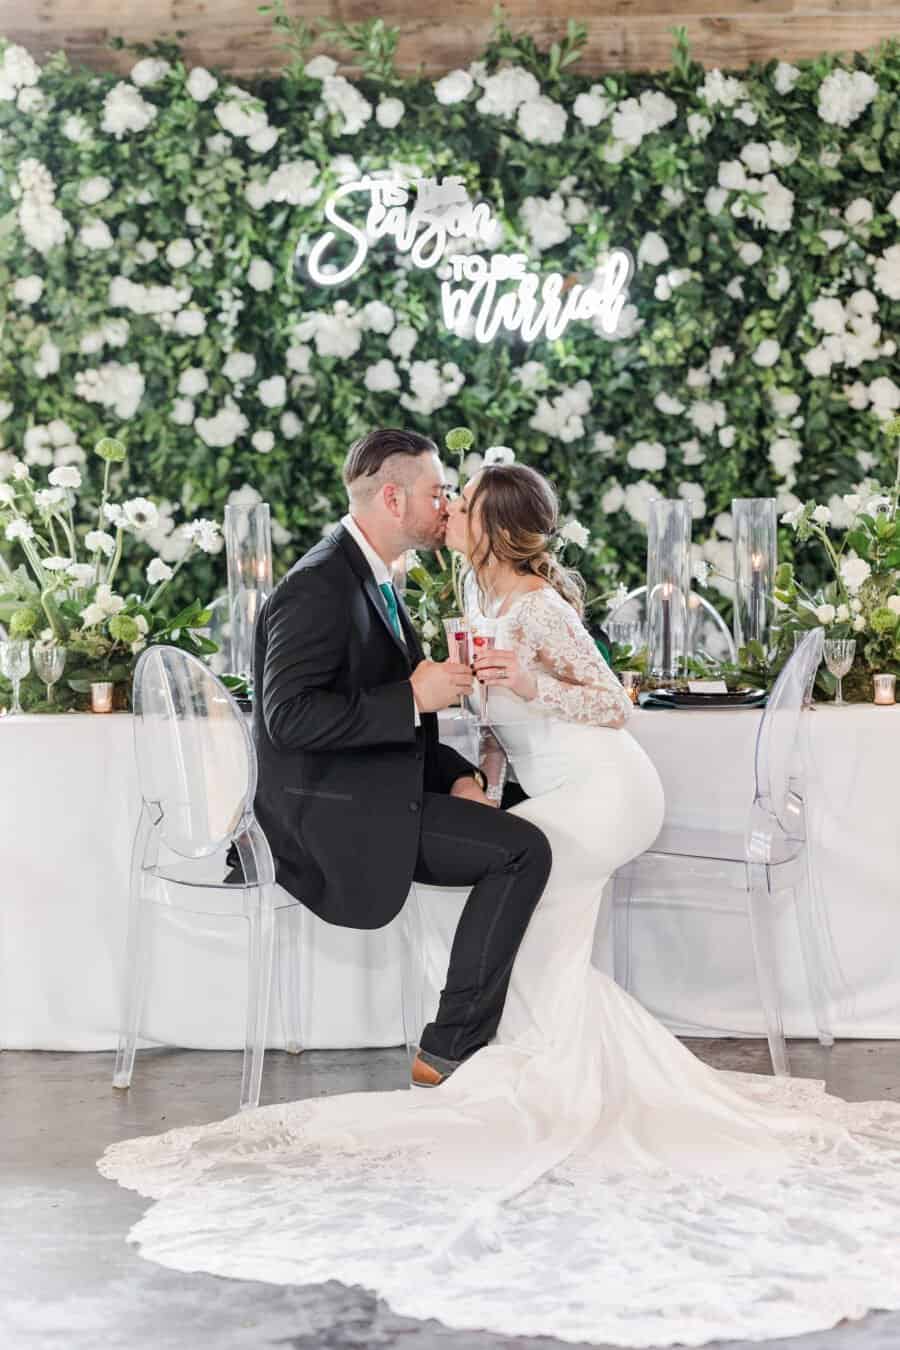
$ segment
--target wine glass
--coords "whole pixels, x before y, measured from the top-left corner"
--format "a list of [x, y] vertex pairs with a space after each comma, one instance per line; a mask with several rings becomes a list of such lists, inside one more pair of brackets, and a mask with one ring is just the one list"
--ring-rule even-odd
[[13, 688], [13, 704], [10, 710], [10, 715], [19, 715], [23, 713], [20, 701], [20, 683], [28, 675], [30, 668], [30, 642], [26, 640], [9, 640], [0, 643], [0, 672], [11, 681]]
[[[473, 658], [478, 655], [483, 654], [495, 647], [497, 620], [478, 615], [471, 623], [471, 639]], [[489, 690], [487, 684], [479, 683], [480, 703], [479, 722], [485, 725], [488, 721], [488, 698]]]
[[[468, 620], [461, 616], [450, 616], [442, 620], [446, 638], [449, 659], [469, 667], [471, 659], [469, 652], [469, 627]], [[456, 707], [456, 711], [452, 720], [467, 720], [470, 715], [465, 706], [465, 696], [460, 694]]]
[[856, 639], [848, 640], [826, 640], [824, 644], [824, 656], [827, 669], [837, 680], [836, 695], [834, 701], [834, 706], [847, 706], [842, 696], [842, 679], [850, 670], [853, 664], [856, 647]]
[[54, 703], [54, 686], [60, 679], [64, 670], [66, 658], [66, 649], [55, 643], [42, 643], [35, 644], [32, 654], [32, 662], [35, 673], [46, 686], [48, 703]]

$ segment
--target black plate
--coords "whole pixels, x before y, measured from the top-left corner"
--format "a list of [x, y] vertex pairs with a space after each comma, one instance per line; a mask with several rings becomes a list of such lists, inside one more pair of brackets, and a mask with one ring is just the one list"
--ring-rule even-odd
[[743, 691], [724, 694], [718, 693], [694, 693], [687, 691], [653, 690], [639, 695], [640, 706], [652, 708], [711, 709], [759, 708], [765, 705], [768, 695], [766, 690]]

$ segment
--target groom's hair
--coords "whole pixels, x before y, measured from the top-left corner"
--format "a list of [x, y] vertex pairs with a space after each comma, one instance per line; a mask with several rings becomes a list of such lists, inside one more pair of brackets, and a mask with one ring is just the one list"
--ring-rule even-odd
[[350, 447], [343, 468], [343, 481], [352, 502], [363, 503], [372, 499], [386, 483], [393, 482], [408, 487], [419, 471], [414, 461], [425, 454], [439, 454], [438, 447], [432, 439], [418, 433], [399, 429], [387, 428], [373, 431], [358, 440]]

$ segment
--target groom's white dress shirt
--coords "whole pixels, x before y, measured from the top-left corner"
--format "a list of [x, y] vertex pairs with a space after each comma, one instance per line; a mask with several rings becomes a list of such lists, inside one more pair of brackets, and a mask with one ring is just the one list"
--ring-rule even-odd
[[[353, 517], [348, 513], [342, 519], [340, 523], [352, 537], [362, 552], [372, 572], [376, 584], [380, 587], [384, 584], [393, 585], [390, 569], [373, 547]], [[415, 726], [420, 726], [420, 714], [413, 695], [414, 707]], [[401, 624], [400, 640], [406, 645]]]

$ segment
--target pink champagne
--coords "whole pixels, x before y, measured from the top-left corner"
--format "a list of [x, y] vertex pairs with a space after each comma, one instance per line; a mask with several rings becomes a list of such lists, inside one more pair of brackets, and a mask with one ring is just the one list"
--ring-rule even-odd
[[[483, 654], [495, 648], [495, 638], [493, 634], [482, 634], [473, 634], [472, 639], [473, 646], [476, 650], [474, 655]], [[480, 721], [483, 723], [487, 722], [488, 701], [489, 687], [481, 682], [479, 686], [480, 704]]]

